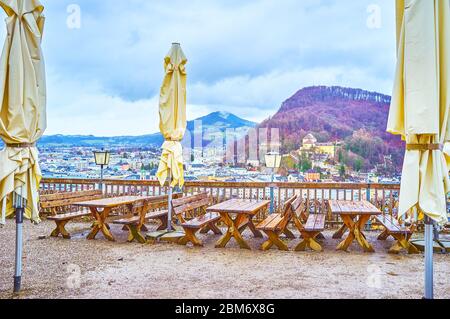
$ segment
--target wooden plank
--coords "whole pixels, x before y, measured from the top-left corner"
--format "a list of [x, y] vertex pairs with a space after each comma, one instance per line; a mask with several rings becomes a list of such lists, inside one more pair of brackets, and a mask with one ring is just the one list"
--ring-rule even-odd
[[314, 230], [314, 228], [316, 221], [317, 215], [315, 214], [310, 214], [307, 221], [305, 225], [305, 229], [308, 230]]
[[208, 198], [208, 194], [205, 192], [203, 193], [202, 193], [190, 196], [180, 198], [171, 200], [174, 207], [182, 206], [193, 202], [197, 202]]
[[210, 201], [210, 199], [209, 198], [205, 198], [195, 202], [189, 202], [177, 207], [174, 207], [173, 209], [175, 213], [176, 214], [180, 214], [204, 207], [206, 207], [209, 205]]
[[220, 219], [220, 215], [213, 213], [208, 213], [206, 214], [201, 216], [193, 219], [187, 222], [182, 224], [183, 229], [184, 228], [201, 228], [205, 226], [210, 223], [216, 222]]
[[82, 217], [91, 215], [91, 213], [89, 212], [73, 212], [75, 213], [70, 213], [57, 215], [55, 216], [51, 216], [47, 218], [48, 220], [57, 221], [64, 221]]
[[273, 218], [271, 222], [266, 225], [265, 230], [273, 230], [277, 229], [279, 224], [283, 221], [283, 217], [280, 215], [278, 215]]
[[323, 231], [325, 229], [326, 215], [324, 214], [317, 214], [316, 219], [315, 225], [314, 226], [314, 230], [319, 231]]
[[279, 214], [273, 214], [271, 215], [270, 215], [263, 221], [259, 224], [258, 224], [256, 228], [262, 230], [264, 230], [268, 224], [269, 224], [276, 218], [282, 216]]
[[329, 201], [330, 208], [333, 214], [345, 214], [350, 215], [348, 214], [359, 215], [380, 215], [381, 211], [372, 204], [366, 201], [334, 201]]
[[49, 201], [55, 201], [65, 199], [76, 198], [81, 197], [85, 197], [93, 195], [102, 195], [102, 192], [99, 190], [92, 190], [94, 191], [90, 191], [70, 192], [60, 193], [41, 195], [40, 197], [40, 201], [41, 203]]
[[132, 216], [134, 217], [120, 219], [113, 221], [113, 224], [126, 225], [132, 224], [136, 224], [139, 223], [140, 219], [140, 216]]
[[389, 215], [385, 215], [383, 216], [376, 216], [377, 221], [383, 225], [390, 233], [394, 233], [395, 234], [400, 233], [409, 234], [413, 232], [408, 228], [400, 225], [396, 219]]
[[270, 204], [270, 201], [259, 201], [237, 200], [233, 199], [210, 207], [206, 210], [209, 212], [213, 212], [236, 213], [253, 214], [258, 211]]
[[96, 200], [81, 202], [73, 203], [72, 206], [86, 207], [107, 208], [111, 208], [126, 205], [132, 204], [138, 201], [146, 200], [151, 201], [155, 197], [147, 196], [123, 196], [121, 197], [107, 198]]
[[41, 210], [42, 209], [46, 209], [60, 207], [71, 206], [78, 202], [83, 201], [95, 200], [102, 199], [103, 195], [99, 194], [101, 195], [90, 195], [82, 197], [74, 197], [67, 199], [61, 199], [53, 201], [48, 201], [40, 203]]

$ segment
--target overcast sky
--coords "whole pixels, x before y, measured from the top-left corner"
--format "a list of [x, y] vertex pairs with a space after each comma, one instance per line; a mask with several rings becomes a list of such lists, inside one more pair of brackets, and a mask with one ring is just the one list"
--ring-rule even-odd
[[[305, 85], [340, 85], [361, 88], [390, 94], [395, 66], [395, 45], [394, 0], [265, 0], [257, 1], [229, 0], [40, 0], [46, 7], [45, 14], [47, 18], [43, 47], [46, 59], [48, 90], [48, 134], [140, 135], [158, 131], [158, 94], [163, 75], [162, 61], [172, 42], [180, 42], [188, 59], [188, 118], [193, 119], [217, 110], [230, 112], [249, 120], [260, 121], [275, 113], [283, 101]], [[78, 29], [77, 12], [79, 6], [81, 21]], [[3, 25], [0, 35], [4, 40], [5, 32]]]

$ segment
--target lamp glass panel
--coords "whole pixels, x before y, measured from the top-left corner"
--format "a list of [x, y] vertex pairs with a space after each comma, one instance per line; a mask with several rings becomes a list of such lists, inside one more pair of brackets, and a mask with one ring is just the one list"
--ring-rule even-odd
[[266, 167], [271, 168], [279, 168], [281, 165], [281, 161], [282, 157], [280, 154], [276, 153], [269, 153], [265, 155]]
[[110, 156], [109, 152], [105, 152], [103, 151], [101, 152], [94, 152], [95, 161], [97, 165], [108, 165], [109, 163]]
[[271, 154], [266, 154], [265, 157], [266, 167], [270, 168], [274, 168], [275, 163], [274, 162], [274, 156]]
[[275, 157], [275, 164], [274, 168], [280, 168], [282, 159], [282, 156], [279, 154], [278, 153]]
[[108, 152], [106, 152], [105, 161], [105, 165], [109, 165], [110, 159], [110, 153]]

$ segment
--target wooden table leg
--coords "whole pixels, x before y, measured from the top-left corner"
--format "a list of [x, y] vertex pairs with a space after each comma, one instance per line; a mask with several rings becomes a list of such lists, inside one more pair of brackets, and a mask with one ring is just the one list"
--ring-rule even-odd
[[233, 236], [237, 242], [242, 249], [251, 249], [249, 245], [245, 241], [242, 237], [239, 229], [242, 224], [248, 222], [248, 217], [242, 214], [238, 214], [234, 220], [226, 213], [220, 213], [223, 222], [227, 225], [228, 229], [223, 237], [216, 243], [216, 248], [224, 248]]
[[95, 207], [91, 207], [90, 209], [95, 220], [94, 226], [91, 231], [87, 237], [87, 239], [91, 240], [95, 239], [95, 238], [99, 231], [101, 231], [105, 237], [106, 238], [110, 241], [115, 241], [114, 237], [110, 231], [110, 227], [109, 226], [106, 222], [107, 217], [108, 217], [111, 210], [110, 208], [106, 208], [101, 212], [98, 211]]
[[367, 241], [366, 237], [363, 232], [365, 226], [370, 219], [372, 217], [369, 215], [362, 215], [357, 222], [354, 230], [356, 239], [365, 252], [375, 252], [375, 251], [372, 245]]
[[356, 226], [356, 225], [353, 219], [350, 215], [341, 215], [342, 218], [345, 225], [350, 231], [346, 239], [343, 241], [337, 246], [337, 250], [347, 251], [349, 249], [348, 248], [355, 238], [354, 231], [353, 231]]
[[254, 216], [249, 216], [248, 219], [248, 223], [247, 225], [249, 229], [250, 229], [253, 234], [255, 238], [263, 238], [263, 234], [258, 230], [257, 230], [255, 225], [252, 220]]
[[[337, 232], [336, 231], [332, 237], [334, 239], [342, 239], [342, 238], [348, 229], [347, 225], [344, 223]], [[349, 216], [353, 221], [354, 221], [354, 216]]]
[[356, 239], [359, 245], [363, 248], [365, 252], [374, 252], [372, 245], [368, 242], [363, 232], [364, 227], [367, 222], [371, 217], [370, 215], [361, 215], [357, 221], [355, 222], [351, 215], [342, 215], [342, 218], [345, 224], [350, 231], [348, 237], [342, 242], [338, 245], [337, 249], [340, 250], [347, 251], [352, 242]]

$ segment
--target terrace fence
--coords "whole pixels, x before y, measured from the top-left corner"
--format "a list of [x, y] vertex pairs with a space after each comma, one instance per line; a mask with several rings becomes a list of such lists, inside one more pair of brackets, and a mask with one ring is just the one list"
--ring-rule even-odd
[[[247, 182], [187, 181], [181, 191], [185, 194], [189, 195], [200, 192], [206, 192], [213, 197], [215, 204], [233, 198], [259, 200], [270, 200], [270, 188], [274, 186], [274, 208], [279, 211], [287, 199], [295, 194], [302, 196], [307, 202], [307, 209], [313, 213], [325, 212], [325, 204], [328, 199], [345, 200], [369, 200], [385, 214], [397, 216], [398, 203], [400, 184], [339, 183], [307, 183], [293, 182], [285, 183]], [[157, 180], [123, 180], [105, 179], [103, 183], [103, 189], [106, 197], [114, 197], [126, 195], [133, 195], [156, 196], [168, 194], [168, 185], [161, 187]], [[44, 178], [41, 182], [40, 188], [42, 193], [70, 192], [101, 189], [101, 181], [97, 179], [74, 179]], [[342, 223], [339, 217], [329, 215], [327, 219], [327, 225], [331, 226]], [[268, 212], [261, 212], [254, 220], [262, 220], [267, 216]]]

